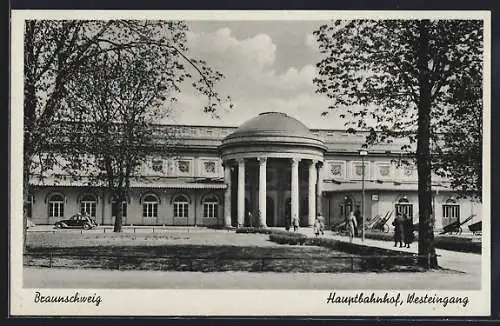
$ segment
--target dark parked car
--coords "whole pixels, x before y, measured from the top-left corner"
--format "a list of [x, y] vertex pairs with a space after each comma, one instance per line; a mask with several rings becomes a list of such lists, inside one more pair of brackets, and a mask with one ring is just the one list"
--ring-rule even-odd
[[59, 221], [55, 223], [55, 227], [58, 228], [76, 228], [91, 229], [97, 226], [98, 225], [96, 221], [94, 220], [89, 216], [84, 215], [80, 214], [76, 214], [74, 215], [68, 219]]

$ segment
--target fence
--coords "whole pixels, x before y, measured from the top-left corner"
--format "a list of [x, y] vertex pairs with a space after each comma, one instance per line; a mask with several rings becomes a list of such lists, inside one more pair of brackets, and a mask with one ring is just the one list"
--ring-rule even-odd
[[[207, 257], [193, 256], [149, 256], [118, 254], [119, 255], [100, 254], [84, 255], [76, 253], [59, 253], [50, 251], [39, 253], [33, 252], [25, 254], [25, 266], [32, 266], [52, 268], [56, 267], [77, 268], [100, 268], [120, 270], [133, 270], [142, 269], [186, 271], [250, 271], [254, 272], [275, 271], [322, 272], [360, 272], [364, 271], [397, 270], [417, 271], [416, 264], [419, 256], [415, 254], [401, 255], [368, 255], [364, 256], [354, 255], [339, 255], [324, 257], [294, 257], [290, 256], [284, 257], [276, 256], [254, 257], [228, 256], [211, 256]], [[61, 260], [71, 261], [69, 265], [60, 264]]]
[[[187, 232], [217, 229], [220, 230], [235, 231], [230, 228], [212, 228], [192, 226], [174, 226], [166, 225], [164, 226], [124, 226], [121, 233], [146, 233], [150, 232], [155, 233], [160, 233], [169, 231], [182, 232]], [[27, 233], [50, 233], [54, 234], [59, 233], [78, 233], [82, 234], [89, 233], [114, 233], [112, 226], [108, 227], [99, 227], [87, 230], [82, 229], [78, 228], [69, 228], [59, 229], [48, 226], [46, 226], [51, 228], [43, 229], [29, 229]]]

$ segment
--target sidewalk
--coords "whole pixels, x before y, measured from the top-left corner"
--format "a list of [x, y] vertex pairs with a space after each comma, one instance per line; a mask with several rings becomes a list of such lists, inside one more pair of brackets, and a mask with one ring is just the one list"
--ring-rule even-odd
[[263, 273], [251, 272], [215, 272], [211, 273], [195, 272], [154, 271], [137, 270], [127, 271], [87, 269], [41, 268], [24, 267], [23, 272], [23, 288], [81, 288], [104, 289], [268, 289], [294, 289], [323, 290], [327, 289], [348, 290], [360, 289], [383, 290], [426, 290], [430, 289], [441, 290], [479, 290], [481, 285], [481, 279], [475, 276], [448, 271], [434, 271], [411, 273], [406, 272], [394, 273], [281, 273], [267, 272]]
[[[441, 249], [436, 249], [436, 253], [438, 256], [438, 265], [443, 268], [462, 272], [478, 276], [481, 275], [481, 254], [466, 253]], [[352, 239], [354, 243], [367, 246], [380, 248], [397, 251], [407, 252], [417, 254], [418, 252], [418, 243], [414, 241], [410, 248], [404, 248], [394, 247], [393, 241], [385, 241], [365, 238], [364, 243], [360, 237]], [[349, 242], [349, 237], [346, 235], [340, 235], [327, 230], [322, 237], [327, 238], [334, 239], [338, 241]], [[310, 237], [314, 237], [313, 228], [302, 228], [298, 231]]]

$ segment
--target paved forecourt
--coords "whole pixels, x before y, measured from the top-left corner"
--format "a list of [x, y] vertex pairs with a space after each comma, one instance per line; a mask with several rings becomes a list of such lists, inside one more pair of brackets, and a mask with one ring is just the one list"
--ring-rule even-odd
[[[479, 277], [481, 276], [481, 255], [473, 253], [466, 253], [441, 249], [436, 249], [436, 253], [438, 256], [438, 263], [440, 267], [451, 270], [458, 271]], [[406, 252], [417, 254], [418, 252], [418, 242], [413, 242], [410, 248], [406, 248], [394, 247], [394, 243], [391, 241], [378, 240], [365, 238], [364, 241], [359, 237], [353, 238], [353, 243], [374, 247], [397, 251]], [[322, 237], [334, 239], [340, 241], [349, 242], [349, 236], [337, 234], [327, 230]], [[302, 228], [298, 231], [310, 237], [314, 237], [314, 233], [312, 228]]]

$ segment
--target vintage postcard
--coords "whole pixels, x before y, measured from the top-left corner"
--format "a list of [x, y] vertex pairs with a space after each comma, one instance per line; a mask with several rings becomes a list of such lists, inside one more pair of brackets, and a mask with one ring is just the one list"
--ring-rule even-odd
[[53, 11], [13, 10], [11, 23], [10, 180], [10, 314], [20, 316], [269, 316], [489, 316], [490, 310], [490, 146], [491, 16], [488, 11], [233, 11]]

